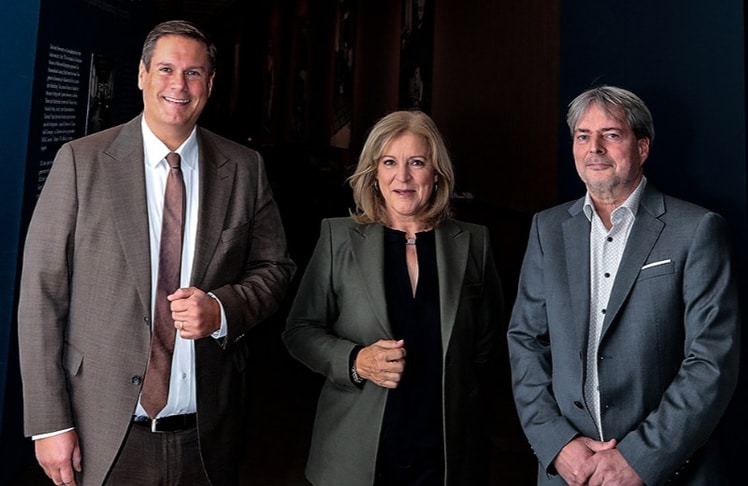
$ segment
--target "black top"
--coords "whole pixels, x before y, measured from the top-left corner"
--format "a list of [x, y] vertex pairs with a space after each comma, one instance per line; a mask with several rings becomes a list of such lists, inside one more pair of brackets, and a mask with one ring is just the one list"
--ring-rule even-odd
[[395, 339], [404, 339], [406, 352], [405, 368], [398, 387], [388, 391], [380, 442], [380, 460], [384, 454], [403, 466], [443, 460], [442, 401], [442, 354], [438, 280], [434, 230], [416, 234], [419, 275], [414, 298], [406, 264], [405, 232], [385, 228], [385, 282], [388, 313]]

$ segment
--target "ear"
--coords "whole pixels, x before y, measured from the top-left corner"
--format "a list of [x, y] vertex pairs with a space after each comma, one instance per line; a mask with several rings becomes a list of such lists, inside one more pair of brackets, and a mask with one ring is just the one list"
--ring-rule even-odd
[[640, 160], [640, 164], [642, 164], [647, 160], [649, 153], [650, 143], [650, 139], [647, 137], [637, 140], [637, 144]]
[[139, 65], [138, 80], [138, 87], [141, 91], [143, 88], [143, 80], [147, 72], [144, 62], [141, 60]]
[[434, 177], [434, 182], [437, 183], [438, 181], [438, 179], [439, 175], [437, 174], [435, 174]]
[[210, 96], [212, 92], [213, 84], [215, 76], [215, 70], [208, 81], [208, 96]]

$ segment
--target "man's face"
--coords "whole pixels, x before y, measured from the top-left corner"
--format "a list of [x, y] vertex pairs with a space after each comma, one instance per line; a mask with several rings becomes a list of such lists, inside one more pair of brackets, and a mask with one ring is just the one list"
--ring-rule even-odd
[[648, 156], [650, 142], [648, 138], [637, 139], [626, 121], [620, 108], [608, 114], [595, 103], [591, 103], [578, 121], [574, 131], [573, 152], [577, 172], [593, 197], [617, 200], [622, 201], [635, 190], [642, 176], [644, 163]]
[[137, 84], [143, 92], [144, 116], [149, 128], [173, 150], [187, 138], [195, 125], [210, 95], [214, 76], [209, 71], [209, 60], [207, 47], [199, 41], [184, 36], [170, 35], [161, 38], [157, 41], [148, 71], [141, 60]]

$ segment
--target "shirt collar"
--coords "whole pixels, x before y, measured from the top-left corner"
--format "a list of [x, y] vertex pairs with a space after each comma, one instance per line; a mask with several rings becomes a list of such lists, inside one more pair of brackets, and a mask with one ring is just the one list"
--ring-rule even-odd
[[[141, 127], [143, 139], [145, 163], [150, 167], [154, 168], [165, 159], [166, 155], [171, 152], [167, 146], [150, 130], [143, 116], [141, 123]], [[174, 151], [180, 155], [183, 169], [194, 169], [198, 159], [198, 148], [196, 130], [193, 126], [193, 130], [183, 144]]]
[[[619, 209], [624, 208], [629, 211], [632, 215], [636, 216], [640, 203], [643, 192], [647, 182], [646, 176], [642, 176], [640, 183], [630, 196], [617, 208], [612, 212], [616, 213]], [[596, 211], [588, 190], [585, 195], [585, 199], [583, 209], [587, 219], [591, 221], [593, 215]]]

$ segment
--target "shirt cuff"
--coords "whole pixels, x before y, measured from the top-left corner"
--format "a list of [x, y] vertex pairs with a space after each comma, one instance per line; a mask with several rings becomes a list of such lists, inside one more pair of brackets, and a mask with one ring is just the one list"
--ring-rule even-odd
[[37, 441], [35, 440], [43, 439], [51, 437], [62, 434], [69, 431], [74, 430], [74, 426], [70, 428], [65, 429], [58, 431], [49, 433], [34, 435], [32, 436], [32, 440]]
[[221, 316], [221, 324], [220, 328], [212, 333], [211, 336], [215, 339], [219, 339], [225, 337], [227, 334], [227, 321], [224, 309], [220, 301], [214, 293], [208, 292], [209, 296], [218, 302], [220, 308]]

